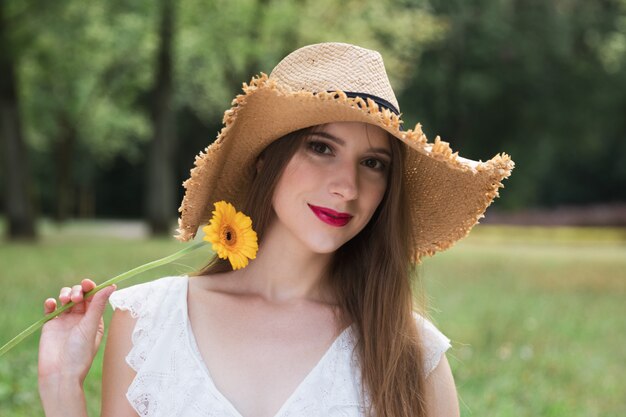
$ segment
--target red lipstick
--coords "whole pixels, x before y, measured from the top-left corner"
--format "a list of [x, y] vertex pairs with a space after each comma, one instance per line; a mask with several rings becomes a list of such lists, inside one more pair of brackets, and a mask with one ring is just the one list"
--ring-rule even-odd
[[344, 213], [338, 212], [328, 208], [315, 206], [310, 204], [307, 204], [310, 208], [319, 219], [328, 224], [332, 226], [341, 227], [346, 225], [350, 220], [353, 216], [348, 213]]

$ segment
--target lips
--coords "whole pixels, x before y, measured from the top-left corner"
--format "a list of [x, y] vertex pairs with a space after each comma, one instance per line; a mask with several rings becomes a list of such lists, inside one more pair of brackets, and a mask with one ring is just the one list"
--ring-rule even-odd
[[310, 204], [307, 204], [310, 208], [317, 217], [324, 222], [332, 226], [339, 227], [345, 226], [349, 222], [353, 216], [348, 213], [344, 213], [338, 212], [328, 208], [315, 206]]

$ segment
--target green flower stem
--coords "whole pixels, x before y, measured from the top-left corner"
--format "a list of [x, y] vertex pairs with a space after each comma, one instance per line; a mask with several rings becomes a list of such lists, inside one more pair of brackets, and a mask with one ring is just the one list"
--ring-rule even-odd
[[[125, 272], [102, 283], [84, 295], [84, 298], [88, 298], [102, 289], [111, 285], [119, 283], [140, 273], [171, 262], [178, 259], [186, 254], [195, 250], [208, 243], [204, 241], [199, 241], [175, 253], [157, 260], [147, 263]], [[53, 312], [46, 315], [42, 318], [34, 323], [4, 345], [0, 349], [0, 357], [7, 352], [25, 338], [43, 326], [48, 321], [75, 305], [75, 302], [70, 302], [58, 308]]]

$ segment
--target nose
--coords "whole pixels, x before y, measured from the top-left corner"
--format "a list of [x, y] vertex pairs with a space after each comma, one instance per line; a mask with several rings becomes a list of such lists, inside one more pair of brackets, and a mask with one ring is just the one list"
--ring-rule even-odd
[[331, 179], [329, 185], [329, 192], [333, 195], [348, 200], [355, 200], [358, 196], [358, 168], [350, 164], [343, 164], [342, 166], [337, 168], [331, 175]]

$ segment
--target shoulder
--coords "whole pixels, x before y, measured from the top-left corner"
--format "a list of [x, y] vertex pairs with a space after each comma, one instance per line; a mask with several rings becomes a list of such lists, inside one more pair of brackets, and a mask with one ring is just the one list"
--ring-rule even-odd
[[179, 329], [186, 313], [187, 276], [175, 276], [167, 277], [115, 291], [109, 299], [114, 311], [109, 332], [115, 344], [117, 350], [124, 353], [126, 362], [136, 373], [142, 367], [156, 343], [167, 335], [167, 331], [173, 329]]
[[104, 354], [102, 377], [102, 416], [136, 416], [137, 414], [127, 399], [127, 395], [139, 372], [159, 338], [166, 337], [161, 328], [166, 322], [171, 309], [182, 296], [181, 291], [186, 283], [186, 277], [167, 277], [132, 286], [115, 291], [110, 297], [109, 301], [114, 311], [109, 327]]
[[126, 361], [127, 354], [132, 350], [132, 335], [136, 320], [131, 315], [128, 311], [116, 310], [109, 325], [105, 348], [102, 371], [102, 397], [101, 416], [131, 416], [136, 414], [125, 399], [126, 391], [134, 379], [136, 372]]
[[154, 309], [161, 305], [165, 300], [173, 298], [174, 294], [178, 294], [180, 289], [187, 284], [187, 276], [169, 276], [148, 282], [139, 284], [115, 291], [109, 298], [109, 302], [114, 310], [124, 310], [129, 312], [135, 318], [148, 314]]
[[445, 357], [444, 353], [451, 347], [450, 339], [441, 332], [433, 323], [417, 312], [412, 312], [419, 332], [422, 351], [424, 372], [427, 377], [438, 365], [441, 359]]
[[102, 416], [126, 416], [137, 415], [126, 399], [127, 392], [160, 334], [157, 328], [158, 323], [163, 321], [162, 314], [168, 310], [167, 305], [173, 302], [186, 282], [185, 277], [166, 277], [163, 278], [117, 290], [110, 296], [109, 301], [114, 311], [109, 327], [105, 347], [102, 378]]
[[450, 339], [446, 336], [430, 321], [415, 311], [414, 316], [421, 338], [421, 343], [424, 366], [424, 371], [426, 376], [425, 383], [425, 401], [428, 416], [439, 417], [454, 417], [460, 415], [456, 388], [454, 380], [445, 352], [451, 347]]

